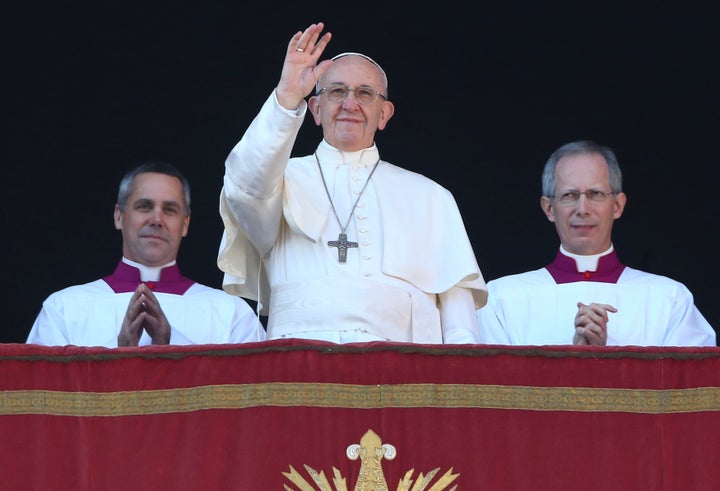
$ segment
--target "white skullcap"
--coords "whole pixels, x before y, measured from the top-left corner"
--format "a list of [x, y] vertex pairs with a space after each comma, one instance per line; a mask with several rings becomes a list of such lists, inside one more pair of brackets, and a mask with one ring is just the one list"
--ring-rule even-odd
[[352, 55], [359, 56], [369, 61], [377, 67], [381, 74], [383, 78], [385, 85], [387, 85], [387, 77], [385, 72], [381, 66], [374, 60], [370, 57], [361, 53], [355, 52], [343, 52], [331, 58], [331, 60], [336, 60], [342, 57]]
[[[377, 67], [383, 79], [384, 87], [385, 91], [387, 91], [388, 85], [388, 79], [386, 74], [382, 67], [374, 60], [370, 57], [361, 53], [357, 52], [344, 52], [339, 54], [332, 57], [331, 60], [336, 60], [343, 57], [352, 55], [359, 56], [367, 60]], [[319, 81], [318, 79], [318, 90], [319, 88]]]

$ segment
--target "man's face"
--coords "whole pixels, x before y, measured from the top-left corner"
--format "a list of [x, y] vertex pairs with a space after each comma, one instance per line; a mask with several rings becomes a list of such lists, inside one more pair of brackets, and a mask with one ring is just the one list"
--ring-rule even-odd
[[[324, 139], [333, 146], [343, 151], [354, 151], [366, 148], [373, 144], [376, 131], [384, 129], [394, 110], [393, 104], [380, 97], [368, 104], [362, 104], [358, 102], [352, 90], [344, 101], [336, 102], [329, 101], [326, 92], [312, 97], [308, 102], [316, 124], [322, 126]], [[343, 85], [351, 89], [366, 87], [385, 95], [382, 76], [380, 72], [374, 64], [359, 56], [349, 55], [336, 59], [330, 68], [323, 74], [321, 88], [336, 85]]]
[[[554, 223], [562, 245], [569, 252], [581, 255], [591, 255], [600, 253], [608, 249], [611, 243], [613, 221], [622, 215], [626, 201], [625, 193], [611, 194], [608, 168], [604, 158], [598, 153], [587, 153], [565, 156], [558, 161], [555, 171], [556, 183], [555, 198], [541, 197], [541, 206], [548, 219]], [[601, 191], [609, 194], [603, 200], [592, 200], [582, 193], [575, 203], [561, 203], [559, 197], [568, 192], [584, 193], [590, 190]]]
[[190, 219], [186, 214], [181, 181], [175, 177], [153, 172], [140, 173], [135, 177], [130, 195], [123, 213], [116, 204], [114, 218], [116, 229], [121, 230], [123, 238], [123, 255], [128, 259], [152, 267], [164, 265], [176, 259], [182, 237], [186, 237]]

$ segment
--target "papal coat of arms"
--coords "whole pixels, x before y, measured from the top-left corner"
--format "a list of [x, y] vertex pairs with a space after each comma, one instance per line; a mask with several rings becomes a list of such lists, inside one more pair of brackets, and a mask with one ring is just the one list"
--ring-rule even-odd
[[[360, 459], [361, 465], [353, 491], [390, 491], [383, 472], [382, 459], [393, 460], [396, 455], [396, 448], [389, 444], [384, 444], [379, 436], [373, 430], [369, 429], [361, 439], [359, 444], [353, 444], [347, 447], [347, 457], [352, 460]], [[345, 476], [341, 475], [338, 469], [333, 467], [332, 485], [322, 470], [319, 472], [306, 465], [304, 467], [311, 480], [306, 480], [291, 464], [290, 471], [282, 473], [295, 487], [284, 484], [285, 491], [349, 491]], [[440, 469], [436, 468], [425, 474], [421, 473], [414, 479], [414, 469], [408, 470], [398, 484], [396, 491], [456, 491], [459, 486], [448, 487], [460, 475], [452, 473], [452, 468], [433, 482]]]

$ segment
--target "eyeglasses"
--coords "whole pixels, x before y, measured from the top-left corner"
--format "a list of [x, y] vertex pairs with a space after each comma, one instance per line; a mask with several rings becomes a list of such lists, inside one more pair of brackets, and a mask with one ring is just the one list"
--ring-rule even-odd
[[317, 94], [325, 93], [330, 102], [337, 103], [345, 101], [350, 92], [354, 92], [356, 101], [361, 104], [373, 104], [380, 96], [383, 100], [387, 100], [385, 96], [371, 87], [361, 86], [352, 89], [344, 85], [334, 85], [322, 88]]
[[569, 191], [559, 195], [552, 195], [547, 197], [558, 199], [556, 200], [562, 205], [574, 205], [579, 202], [581, 194], [585, 196], [587, 200], [597, 203], [604, 202], [609, 196], [619, 194], [616, 192], [608, 192], [590, 189], [583, 192], [577, 191]]

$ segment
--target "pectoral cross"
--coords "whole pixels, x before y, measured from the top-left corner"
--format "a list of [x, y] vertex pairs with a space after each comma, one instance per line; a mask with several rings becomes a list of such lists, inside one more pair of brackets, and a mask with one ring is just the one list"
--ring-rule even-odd
[[340, 232], [337, 241], [328, 241], [328, 245], [331, 247], [338, 247], [338, 261], [345, 264], [347, 257], [347, 248], [358, 248], [358, 242], [353, 242], [347, 241], [347, 234]]

